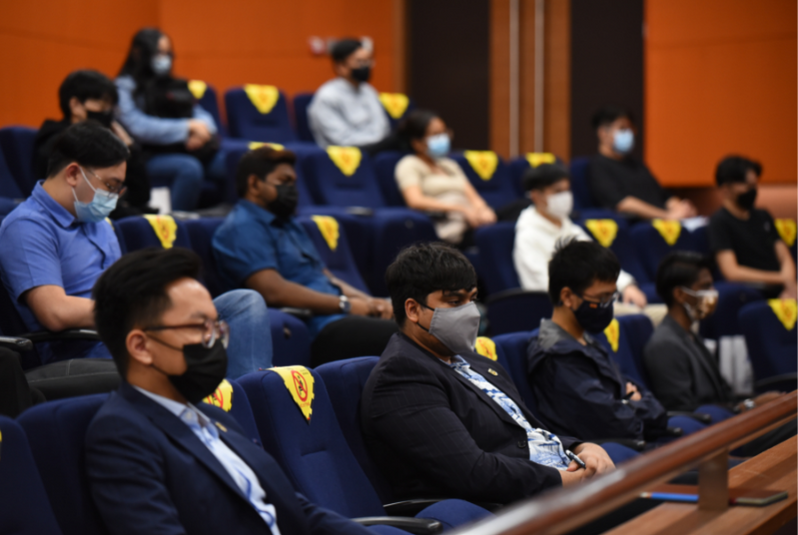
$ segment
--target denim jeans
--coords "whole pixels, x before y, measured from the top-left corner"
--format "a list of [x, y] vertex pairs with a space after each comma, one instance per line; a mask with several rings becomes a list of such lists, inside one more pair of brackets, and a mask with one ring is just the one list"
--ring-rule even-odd
[[271, 332], [268, 311], [264, 300], [260, 294], [252, 290], [246, 290], [241, 289], [227, 292], [214, 299], [214, 303], [220, 318], [227, 322], [230, 328], [230, 338], [227, 350], [228, 358], [227, 378], [235, 379], [247, 373], [271, 367], [273, 354]]
[[153, 187], [164, 186], [170, 187], [172, 210], [185, 211], [197, 210], [204, 178], [218, 183], [224, 193], [225, 169], [225, 153], [220, 150], [205, 168], [198, 159], [191, 155], [178, 153], [155, 155], [145, 165]]

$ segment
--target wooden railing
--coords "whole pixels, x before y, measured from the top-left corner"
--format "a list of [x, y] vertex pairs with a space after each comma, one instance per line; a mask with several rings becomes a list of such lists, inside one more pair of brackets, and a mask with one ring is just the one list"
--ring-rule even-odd
[[639, 497], [641, 492], [698, 466], [699, 472], [699, 509], [721, 511], [728, 508], [729, 497], [728, 484], [728, 452], [795, 418], [798, 411], [798, 393], [792, 392], [761, 407], [756, 408], [656, 449], [624, 464], [614, 471], [597, 477], [588, 483], [575, 487], [559, 489], [517, 504], [502, 511], [496, 517], [456, 530], [452, 535], [554, 535], [564, 533], [587, 523]]

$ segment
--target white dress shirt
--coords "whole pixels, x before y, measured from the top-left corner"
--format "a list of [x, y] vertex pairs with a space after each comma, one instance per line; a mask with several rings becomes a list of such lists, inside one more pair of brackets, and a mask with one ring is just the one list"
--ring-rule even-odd
[[[558, 240], [572, 238], [582, 241], [592, 241], [592, 239], [582, 228], [567, 217], [562, 220], [559, 227], [541, 215], [534, 206], [530, 206], [521, 212], [516, 224], [513, 254], [514, 265], [520, 281], [521, 287], [526, 290], [547, 292], [549, 287], [548, 264], [554, 253]], [[630, 285], [635, 283], [634, 278], [628, 273], [621, 270], [617, 282], [618, 290], [622, 292]]]
[[193, 404], [183, 404], [145, 390], [134, 385], [137, 390], [162, 406], [177, 417], [192, 430], [192, 431], [209, 450], [224, 468], [257, 512], [267, 524], [273, 535], [280, 535], [279, 529], [276, 522], [276, 508], [265, 501], [266, 495], [256, 475], [248, 465], [220, 439], [217, 428]]

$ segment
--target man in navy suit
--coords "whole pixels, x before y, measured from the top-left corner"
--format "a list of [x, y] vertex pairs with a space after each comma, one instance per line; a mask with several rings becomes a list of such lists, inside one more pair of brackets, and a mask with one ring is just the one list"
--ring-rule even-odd
[[[481, 317], [476, 307], [476, 272], [463, 254], [441, 243], [414, 245], [402, 251], [385, 275], [400, 332], [393, 336], [366, 383], [361, 401], [361, 421], [370, 452], [390, 481], [398, 499], [417, 497], [448, 497], [480, 502], [511, 503], [553, 487], [574, 484], [615, 467], [602, 447], [548, 432], [524, 405], [506, 370], [473, 350]], [[585, 465], [582, 469], [573, 459], [576, 454]]]
[[219, 409], [199, 402], [213, 391], [226, 374], [228, 327], [219, 317], [208, 292], [197, 280], [201, 263], [196, 255], [185, 249], [156, 250], [150, 249], [128, 254], [104, 272], [94, 288], [95, 320], [100, 336], [113, 356], [124, 382], [97, 413], [88, 430], [86, 440], [86, 468], [94, 500], [110, 532], [114, 535], [148, 533], [171, 534], [369, 534], [367, 529], [309, 502], [295, 491], [280, 467], [260, 446], [249, 439], [231, 416]]

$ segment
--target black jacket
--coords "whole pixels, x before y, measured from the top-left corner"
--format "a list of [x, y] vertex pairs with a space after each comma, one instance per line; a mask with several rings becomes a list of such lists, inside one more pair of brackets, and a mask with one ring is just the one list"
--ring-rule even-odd
[[[361, 423], [369, 450], [378, 466], [388, 478], [398, 498], [443, 497], [497, 503], [511, 503], [562, 483], [557, 469], [530, 462], [526, 432], [493, 400], [450, 367], [399, 332], [393, 336], [365, 385], [361, 401]], [[542, 424], [528, 411], [507, 372], [497, 363], [475, 353], [462, 355], [475, 371], [501, 390], [518, 405], [533, 428], [543, 428]], [[564, 448], [572, 449], [581, 442], [577, 439], [560, 436]]]

